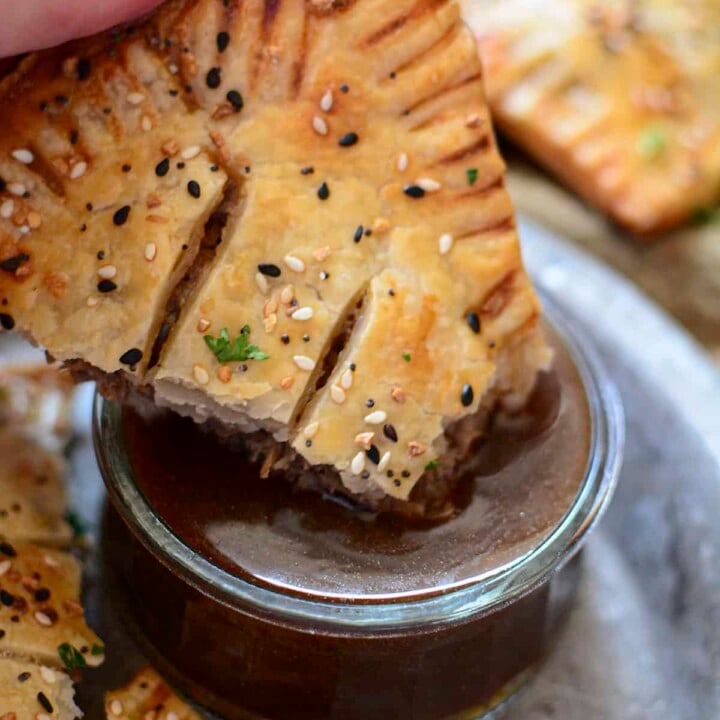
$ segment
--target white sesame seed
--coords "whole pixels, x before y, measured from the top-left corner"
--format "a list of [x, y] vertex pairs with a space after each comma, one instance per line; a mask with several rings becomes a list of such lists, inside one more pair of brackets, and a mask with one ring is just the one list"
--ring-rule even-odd
[[193, 369], [193, 375], [197, 383], [201, 385], [205, 385], [209, 383], [210, 377], [208, 372], [205, 368], [200, 365], [195, 365]]
[[304, 321], [308, 320], [312, 318], [314, 313], [313, 308], [307, 306], [299, 308], [291, 314], [292, 319], [300, 321]]
[[304, 430], [303, 433], [306, 438], [311, 438], [315, 436], [319, 428], [319, 424], [316, 420], [307, 425]]
[[377, 468], [378, 472], [384, 472], [387, 468], [389, 464], [391, 457], [391, 451], [386, 451], [382, 457], [379, 463]]
[[343, 373], [340, 380], [340, 385], [346, 390], [351, 388], [353, 381], [353, 373], [348, 367]]
[[408, 167], [409, 163], [409, 159], [407, 153], [403, 152], [398, 155], [397, 161], [397, 170], [400, 172], [404, 172]]
[[329, 112], [333, 107], [334, 99], [332, 91], [329, 88], [323, 95], [320, 102], [320, 106], [321, 110], [325, 112]]
[[307, 356], [301, 355], [295, 355], [293, 359], [298, 368], [305, 371], [310, 371], [314, 370], [315, 366], [315, 362]]
[[197, 145], [193, 145], [186, 148], [182, 150], [181, 155], [182, 159], [188, 160], [192, 159], [197, 156], [200, 152], [201, 148]]
[[294, 286], [290, 284], [283, 288], [280, 294], [280, 301], [284, 304], [289, 304], [293, 300], [294, 296]]
[[165, 719], [166, 720], [179, 720], [179, 718], [178, 714], [173, 711], [171, 711], [166, 714]]
[[168, 66], [168, 70], [169, 70], [171, 74], [175, 75], [179, 72], [179, 68], [177, 64], [171, 62]]
[[148, 242], [145, 247], [144, 256], [146, 261], [151, 262], [155, 259], [157, 252], [157, 245], [153, 242]]
[[255, 276], [256, 282], [261, 292], [266, 293], [268, 290], [268, 285], [267, 281], [265, 277], [262, 273], [258, 272]]
[[361, 474], [364, 469], [366, 456], [364, 452], [362, 451], [356, 454], [353, 458], [351, 462], [350, 468], [352, 473], [356, 475]]
[[84, 175], [87, 169], [87, 162], [83, 161], [80, 161], [73, 165], [70, 171], [70, 179], [78, 179]]
[[435, 192], [441, 189], [441, 183], [431, 178], [421, 178], [416, 181], [416, 185], [417, 185], [425, 191], [430, 193]]
[[14, 201], [11, 199], [9, 199], [0, 204], [0, 217], [8, 219], [12, 216], [14, 209]]
[[93, 308], [97, 306], [99, 302], [97, 298], [90, 296], [89, 298], [88, 296], [86, 303], [89, 308]]
[[199, 318], [196, 328], [198, 332], [203, 332], [207, 331], [210, 327], [211, 323], [208, 319], [204, 318]]
[[356, 435], [354, 439], [355, 443], [359, 445], [365, 449], [369, 449], [374, 438], [375, 434], [374, 432], [364, 432]]
[[44, 713], [38, 713], [34, 718], [34, 720], [52, 720], [50, 716]]
[[34, 613], [35, 620], [41, 625], [48, 627], [53, 624], [51, 618], [46, 614], [40, 611]]
[[146, 132], [152, 129], [152, 121], [150, 117], [146, 115], [144, 115], [141, 120], [141, 126], [142, 130]]
[[284, 261], [288, 268], [295, 272], [301, 273], [305, 271], [305, 263], [299, 258], [295, 256], [291, 255], [287, 255], [284, 257]]
[[111, 702], [110, 706], [110, 710], [112, 714], [116, 716], [120, 716], [123, 712], [123, 707], [121, 702], [117, 698]]
[[344, 403], [346, 398], [346, 394], [344, 390], [336, 385], [331, 387], [330, 393], [332, 398], [335, 403], [340, 404]]
[[34, 160], [34, 155], [30, 150], [22, 148], [23, 149], [17, 149], [12, 151], [12, 157], [19, 162], [26, 164], [31, 164]]
[[313, 256], [318, 262], [322, 262], [330, 255], [332, 251], [329, 246], [323, 246], [313, 251]]
[[4, 575], [10, 568], [11, 566], [11, 561], [9, 560], [4, 560], [6, 561], [0, 562], [0, 576]]
[[454, 241], [453, 236], [447, 233], [440, 236], [438, 243], [439, 253], [443, 255], [447, 254], [452, 248]]
[[27, 191], [27, 190], [24, 184], [17, 182], [12, 182], [7, 185], [7, 190], [13, 195], [20, 197], [24, 195]]
[[24, 235], [24, 234], [28, 234], [30, 232], [30, 228], [29, 225], [25, 224], [18, 228], [20, 233]]
[[110, 279], [116, 276], [117, 272], [117, 268], [113, 265], [108, 265], [100, 267], [97, 271], [97, 275], [102, 278], [106, 279]]
[[54, 670], [45, 666], [40, 666], [40, 674], [42, 679], [48, 684], [53, 684], [57, 681], [57, 676]]
[[142, 103], [145, 99], [145, 95], [141, 92], [132, 92], [127, 95], [127, 100], [130, 104], [134, 105], [138, 105]]
[[377, 410], [365, 416], [364, 421], [370, 424], [381, 424], [386, 420], [387, 416], [386, 412], [379, 410]]
[[318, 135], [324, 136], [328, 134], [328, 127], [326, 121], [321, 117], [317, 115], [313, 117], [312, 124], [314, 130]]

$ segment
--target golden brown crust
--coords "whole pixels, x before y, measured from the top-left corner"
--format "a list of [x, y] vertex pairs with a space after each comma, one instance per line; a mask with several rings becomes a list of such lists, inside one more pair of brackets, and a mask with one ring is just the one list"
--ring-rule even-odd
[[200, 715], [193, 710], [175, 694], [155, 670], [148, 666], [139, 671], [137, 675], [125, 686], [106, 695], [105, 700], [106, 720], [145, 720], [152, 711], [159, 713], [152, 715], [159, 720], [166, 720], [171, 717], [180, 720], [202, 720]]
[[565, 0], [550, 9], [547, 3], [497, 0], [482, 3], [464, 0], [463, 9], [479, 39], [487, 73], [489, 98], [499, 127], [584, 197], [638, 236], [656, 234], [689, 219], [698, 208], [715, 204], [720, 198], [720, 126], [717, 121], [716, 102], [720, 64], [720, 13], [716, 2], [687, 3], [671, 0], [616, 1], [604, 4]]
[[[31, 141], [33, 154], [0, 155], [0, 174], [15, 182], [36, 172], [49, 181], [32, 188], [44, 213], [41, 227], [12, 238], [9, 258], [27, 256], [18, 269], [30, 276], [0, 279], [13, 320], [62, 359], [82, 359], [109, 373], [128, 365], [127, 350], [137, 349], [134, 377], [154, 385], [156, 400], [202, 419], [214, 416], [244, 431], [265, 430], [292, 446], [312, 464], [333, 466], [352, 491], [372, 490], [404, 500], [423, 473], [444, 452], [444, 428], [476, 412], [494, 384], [504, 344], [522, 327], [530, 335], [540, 307], [522, 265], [511, 205], [482, 90], [482, 70], [474, 40], [452, 0], [358, 0], [351, 2], [173, 0], [132, 35], [118, 40], [109, 59], [107, 38], [43, 56], [8, 95], [38, 103], [56, 87], [67, 88], [68, 105], [15, 113], [11, 100], [5, 153]], [[178, 322], [170, 328], [157, 365], [146, 374], [147, 351], [178, 273], [171, 273], [179, 242], [219, 204], [224, 174], [211, 172], [202, 153], [177, 170], [176, 153], [196, 146], [205, 150], [240, 189], [215, 255], [185, 298]], [[95, 154], [79, 181], [69, 182], [58, 159], [66, 161], [69, 174], [80, 160], [51, 154], [48, 140], [69, 112], [78, 119], [79, 143], [105, 147], [108, 162]], [[119, 286], [88, 309], [89, 284], [96, 283], [98, 234], [118, 240], [111, 248]], [[216, 357], [204, 338], [227, 332], [232, 343], [250, 325], [249, 339], [267, 358]], [[157, 226], [135, 210], [160, 185], [163, 205], [184, 216], [181, 223]], [[142, 255], [148, 231], [156, 233], [157, 253], [167, 228], [173, 236], [150, 278]], [[78, 234], [90, 185], [103, 197], [104, 214]], [[190, 176], [203, 180], [199, 206], [178, 183]], [[111, 214], [124, 203], [131, 205], [130, 220], [120, 228], [112, 227]], [[64, 236], [62, 243], [45, 243], [45, 214]], [[118, 169], [124, 153], [132, 156], [132, 183]], [[154, 167], [165, 152], [173, 162], [158, 181]], [[59, 204], [48, 177], [49, 166], [65, 198]], [[376, 432], [367, 449], [355, 437]], [[353, 318], [348, 338], [341, 337], [348, 318]], [[69, 251], [77, 257], [69, 274]]]

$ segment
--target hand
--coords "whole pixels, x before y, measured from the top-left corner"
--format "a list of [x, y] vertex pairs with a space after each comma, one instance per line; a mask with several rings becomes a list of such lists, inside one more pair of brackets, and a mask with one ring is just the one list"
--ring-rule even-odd
[[160, 0], [0, 0], [0, 58], [10, 56], [59, 44], [72, 39], [83, 37], [133, 19], [147, 12], [159, 4]]

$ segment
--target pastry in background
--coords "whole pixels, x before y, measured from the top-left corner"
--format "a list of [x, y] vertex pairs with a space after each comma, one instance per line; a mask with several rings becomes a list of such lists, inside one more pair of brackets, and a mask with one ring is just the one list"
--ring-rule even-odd
[[153, 720], [202, 720], [202, 717], [176, 695], [154, 669], [147, 667], [141, 670], [127, 685], [106, 695], [105, 704], [107, 720], [147, 720], [150, 713]]
[[687, 2], [680, 0], [613, 0], [609, 2], [566, 0], [550, 3], [539, 0], [462, 0], [464, 15], [478, 37], [483, 57], [487, 90], [494, 117], [501, 131], [563, 179], [570, 187], [638, 237], [654, 234], [705, 214], [720, 200], [720, 3], [710, 0]]

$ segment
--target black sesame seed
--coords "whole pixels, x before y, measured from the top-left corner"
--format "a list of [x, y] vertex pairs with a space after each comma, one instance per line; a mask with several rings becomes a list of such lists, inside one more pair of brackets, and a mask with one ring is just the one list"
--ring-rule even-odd
[[157, 176], [162, 177], [168, 173], [169, 169], [169, 158], [166, 157], [157, 164], [155, 168], [155, 172]]
[[350, 147], [354, 145], [358, 142], [358, 137], [357, 133], [353, 132], [348, 132], [341, 137], [338, 142], [339, 146], [344, 147]]
[[495, 341], [489, 341], [488, 344], [488, 346], [490, 349], [495, 348], [496, 344]]
[[403, 192], [408, 196], [415, 199], [422, 199], [425, 195], [425, 190], [417, 185], [407, 185], [403, 188]]
[[190, 180], [187, 185], [187, 189], [190, 195], [195, 198], [199, 198], [201, 194], [200, 186], [198, 182], [194, 180]]
[[356, 229], [354, 233], [353, 238], [354, 242], [359, 243], [362, 238], [363, 233], [364, 229], [362, 225], [359, 225]]
[[388, 478], [392, 478], [394, 476], [394, 472], [392, 469], [388, 469], [386, 473], [386, 475]]
[[319, 187], [317, 193], [319, 199], [323, 200], [327, 200], [330, 195], [330, 191], [328, 186], [326, 182], [323, 182]]
[[9, 331], [14, 329], [15, 325], [14, 319], [11, 315], [4, 313], [0, 313], [0, 324], [4, 329]]
[[397, 77], [397, 73], [394, 71], [392, 71], [389, 75], [389, 76], [391, 79], [395, 79]]
[[353, 372], [355, 372], [356, 368], [357, 367], [355, 363], [351, 363], [349, 366], [350, 370]]
[[396, 293], [396, 291], [392, 288], [388, 290], [388, 295], [392, 297], [394, 297]]
[[44, 101], [39, 104], [39, 108], [41, 112], [44, 112], [48, 107], [48, 102]]
[[181, 247], [182, 251], [185, 251], [189, 249], [189, 245], [184, 243], [183, 243]]
[[79, 230], [84, 233], [87, 229], [87, 225], [84, 223], [79, 226]]
[[46, 712], [52, 714], [54, 710], [53, 706], [50, 701], [41, 690], [37, 695], [37, 699], [39, 703]]
[[78, 80], [83, 81], [87, 79], [90, 75], [91, 69], [91, 64], [89, 60], [85, 58], [80, 58], [77, 64], [77, 76]]
[[51, 591], [47, 588], [40, 588], [35, 591], [34, 596], [35, 602], [45, 602], [50, 599]]
[[79, 135], [78, 130], [74, 129], [70, 132], [69, 140], [70, 139], [70, 144], [75, 145], [79, 139]]
[[179, 93], [177, 89], [173, 88], [169, 90], [169, 94], [173, 97], [176, 97]]
[[0, 603], [7, 607], [11, 607], [13, 604], [15, 599], [13, 595], [6, 590], [2, 589], [0, 592]]
[[302, 339], [303, 339], [304, 342], [309, 342], [311, 338], [310, 337], [308, 334], [304, 334]]
[[6, 634], [5, 630], [0, 630], [0, 639], [4, 638]]
[[219, 33], [218, 34], [216, 40], [217, 44], [218, 52], [223, 53], [228, 46], [230, 38], [229, 34], [224, 31]]
[[366, 452], [368, 459], [376, 465], [378, 465], [380, 461], [380, 455], [379, 450], [376, 445], [373, 444]]
[[367, 402], [366, 400], [366, 405], [369, 409], [370, 408], [374, 407], [375, 403], [374, 399], [370, 398], [368, 398]]
[[69, 100], [67, 96], [61, 95], [57, 95], [55, 96], [55, 100], [59, 105], [64, 105], [68, 104]]
[[268, 263], [262, 263], [257, 266], [260, 273], [267, 276], [276, 278], [281, 275], [281, 269], [277, 265]]
[[132, 348], [123, 353], [119, 359], [119, 362], [124, 365], [133, 366], [137, 365], [142, 359], [143, 353], [140, 349], [136, 348]]
[[131, 165], [126, 163], [122, 165], [122, 171], [127, 173], [128, 172], [131, 170]]
[[99, 292], [104, 293], [108, 293], [113, 291], [117, 289], [117, 285], [112, 281], [107, 279], [103, 279], [98, 283], [97, 288]]
[[398, 436], [396, 431], [393, 425], [389, 424], [385, 424], [383, 428], [384, 435], [393, 442], [398, 442]]
[[314, 167], [310, 166], [305, 166], [307, 167], [303, 167], [300, 171], [302, 175], [309, 175], [314, 173]]
[[407, 478], [410, 477], [410, 472], [407, 470], [403, 470], [401, 474], [403, 478]]
[[474, 398], [474, 394], [472, 386], [469, 384], [465, 384], [462, 389], [461, 396], [461, 401], [463, 406], [467, 407], [471, 405]]
[[185, 92], [189, 93], [193, 92], [193, 88], [191, 84], [186, 84], [184, 87]]
[[10, 272], [15, 272], [26, 262], [30, 260], [30, 256], [25, 253], [19, 253], [19, 254], [0, 262], [0, 269]]
[[86, 208], [88, 211], [92, 211], [93, 209], [93, 205], [91, 202], [87, 202], [86, 204]]
[[30, 679], [31, 677], [31, 673], [27, 671], [20, 673], [17, 678], [19, 682], [23, 683]]
[[129, 205], [125, 205], [116, 211], [113, 216], [113, 222], [116, 226], [120, 226], [124, 225], [128, 218], [131, 208]]
[[210, 166], [211, 173], [212, 172], [217, 172], [219, 169], [218, 165], [214, 165], [216, 164]]
[[0, 192], [2, 192], [6, 190], [6, 182], [1, 176], [0, 178]]
[[372, 234], [372, 229], [368, 227], [368, 228], [365, 229], [364, 233], [366, 237], [370, 237]]
[[370, 473], [366, 470], [361, 474], [362, 479], [367, 479], [370, 477]]
[[344, 83], [340, 85], [340, 89], [342, 93], [348, 93], [349, 91], [349, 86], [346, 84]]
[[236, 113], [242, 110], [244, 106], [244, 101], [241, 93], [236, 90], [231, 90], [226, 94], [226, 98], [230, 103]]
[[467, 322], [471, 330], [476, 334], [480, 333], [481, 327], [480, 319], [477, 313], [473, 312], [469, 312], [466, 317]]
[[208, 72], [206, 78], [206, 83], [209, 88], [214, 89], [218, 88], [221, 82], [220, 69], [219, 67], [212, 67]]
[[103, 114], [108, 115], [112, 113], [112, 109], [110, 107], [106, 107], [102, 109]]
[[311, 439], [307, 439], [305, 442], [305, 446], [307, 447], [311, 447], [312, 445], [312, 441]]
[[283, 334], [282, 336], [281, 334], [281, 339], [282, 343], [286, 345], [289, 344], [290, 340], [289, 336], [287, 334]]
[[324, 280], [328, 279], [330, 274], [325, 271], [321, 271], [320, 276], [321, 279]]
[[176, 166], [178, 169], [184, 169], [186, 165], [185, 162], [180, 161], [180, 162], [177, 163]]
[[400, 487], [402, 483], [401, 484], [401, 480], [396, 478], [396, 479], [393, 480], [393, 482], [396, 487]]

